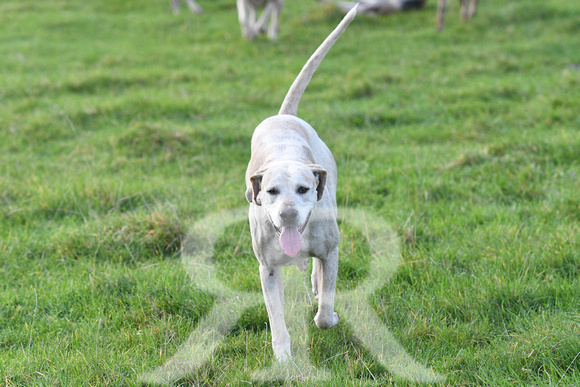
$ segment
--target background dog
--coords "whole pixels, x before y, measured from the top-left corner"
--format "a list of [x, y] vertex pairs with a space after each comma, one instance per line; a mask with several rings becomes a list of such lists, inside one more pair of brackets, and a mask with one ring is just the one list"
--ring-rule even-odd
[[[279, 17], [280, 13], [283, 7], [283, 0], [237, 0], [238, 17], [242, 31], [242, 36], [250, 40], [254, 40], [260, 33], [267, 31], [268, 37], [272, 40], [276, 40], [278, 35]], [[258, 19], [258, 11], [263, 8], [262, 13]]]
[[344, 12], [347, 12], [358, 4], [358, 13], [374, 16], [420, 8], [424, 6], [426, 0], [360, 0], [359, 2], [351, 1], [317, 0], [320, 2], [336, 6]]

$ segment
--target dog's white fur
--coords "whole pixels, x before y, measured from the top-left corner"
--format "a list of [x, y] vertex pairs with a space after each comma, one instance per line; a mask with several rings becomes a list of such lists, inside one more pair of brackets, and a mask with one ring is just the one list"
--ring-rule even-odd
[[393, 13], [413, 8], [421, 8], [426, 0], [369, 0], [349, 1], [327, 0], [318, 0], [319, 2], [333, 5], [345, 12], [347, 12], [358, 4], [358, 9], [357, 13], [375, 16]]
[[[250, 40], [254, 40], [261, 32], [265, 32], [267, 26], [267, 31], [268, 37], [272, 40], [276, 40], [278, 35], [279, 21], [279, 16], [283, 6], [284, 0], [237, 0], [238, 17], [242, 31], [242, 36]], [[258, 18], [258, 11], [263, 8], [262, 15]]]
[[[251, 158], [246, 171], [246, 198], [250, 202], [249, 219], [254, 252], [258, 260], [262, 287], [271, 327], [273, 349], [277, 359], [282, 362], [291, 356], [290, 339], [284, 320], [284, 298], [281, 267], [295, 264], [301, 270], [306, 270], [310, 257], [314, 258], [311, 279], [314, 293], [319, 300], [315, 323], [320, 328], [331, 328], [338, 323], [339, 317], [334, 311], [334, 295], [338, 264], [339, 231], [336, 220], [336, 196], [337, 174], [335, 161], [329, 149], [309, 124], [296, 116], [299, 101], [314, 72], [325, 55], [356, 15], [355, 7], [321, 45], [308, 61], [289, 90], [278, 115], [266, 119], [255, 129], [251, 143]], [[283, 249], [280, 231], [284, 234], [284, 228], [302, 231], [302, 242], [298, 251], [288, 253]]]

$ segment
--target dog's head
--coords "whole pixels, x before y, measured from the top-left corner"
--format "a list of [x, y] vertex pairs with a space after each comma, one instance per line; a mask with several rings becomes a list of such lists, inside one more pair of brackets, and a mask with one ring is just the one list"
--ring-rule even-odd
[[252, 187], [247, 190], [246, 197], [249, 202], [263, 207], [276, 231], [284, 237], [285, 230], [296, 236], [296, 232], [302, 233], [308, 221], [310, 215], [317, 201], [322, 199], [326, 182], [327, 171], [318, 165], [307, 165], [296, 163], [288, 163], [286, 164], [279, 164], [257, 172], [250, 178]]

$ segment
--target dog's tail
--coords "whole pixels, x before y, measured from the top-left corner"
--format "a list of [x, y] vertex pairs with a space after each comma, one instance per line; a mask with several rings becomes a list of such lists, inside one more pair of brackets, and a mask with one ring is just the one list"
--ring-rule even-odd
[[281, 106], [279, 114], [297, 115], [297, 109], [301, 98], [315, 71], [327, 53], [352, 21], [356, 15], [358, 3], [350, 10], [335, 29], [324, 41], [309, 59], [291, 86]]

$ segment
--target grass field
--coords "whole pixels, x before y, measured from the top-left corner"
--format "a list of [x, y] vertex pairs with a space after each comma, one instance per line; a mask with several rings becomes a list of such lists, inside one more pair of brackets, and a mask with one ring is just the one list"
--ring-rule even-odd
[[[184, 344], [215, 299], [194, 285], [179, 256], [183, 241], [193, 223], [217, 211], [246, 207], [244, 179], [252, 131], [261, 120], [276, 113], [285, 93], [307, 58], [343, 16], [336, 11], [311, 0], [288, 0], [282, 13], [279, 42], [241, 40], [234, 0], [200, 0], [204, 14], [171, 14], [169, 0], [147, 1], [2, 0], [0, 12], [0, 385], [13, 386], [139, 385], [142, 375], [166, 363]], [[338, 212], [360, 207], [384, 220], [398, 235], [401, 249], [397, 270], [369, 300], [383, 324], [411, 357], [446, 378], [440, 385], [580, 385], [580, 183], [580, 4], [574, 1], [546, 0], [482, 1], [476, 18], [461, 24], [457, 2], [449, 2], [445, 30], [435, 31], [435, 0], [429, 0], [424, 10], [376, 18], [358, 16], [316, 72], [299, 108], [299, 115], [313, 125], [333, 152], [339, 169]], [[247, 311], [204, 367], [176, 381], [175, 385], [249, 384], [254, 372], [273, 362], [265, 306]], [[336, 328], [326, 331], [310, 328], [309, 360], [331, 376], [325, 382], [293, 381], [295, 385], [415, 384], [381, 365], [354, 337], [346, 315]], [[259, 292], [259, 279], [246, 222], [231, 225], [217, 243], [215, 263], [232, 287]], [[338, 292], [355, 287], [369, 272], [368, 242], [360, 232], [343, 221]]]

